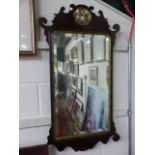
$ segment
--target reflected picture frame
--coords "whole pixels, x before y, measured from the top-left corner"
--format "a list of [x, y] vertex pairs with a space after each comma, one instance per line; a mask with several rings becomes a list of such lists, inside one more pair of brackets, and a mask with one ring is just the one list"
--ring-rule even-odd
[[92, 60], [92, 50], [91, 39], [92, 41], [91, 37], [88, 36], [90, 35], [84, 35], [83, 37], [87, 36], [86, 37], [86, 39], [84, 39], [82, 43], [83, 45], [83, 51], [84, 59], [84, 63], [90, 63]]
[[79, 64], [83, 64], [84, 59], [83, 54], [83, 48], [82, 41], [80, 40], [77, 45], [78, 55], [78, 62]]
[[71, 50], [71, 56], [72, 60], [77, 58], [78, 57], [77, 48], [75, 45]]
[[82, 96], [83, 96], [83, 79], [80, 77], [77, 78], [77, 83], [76, 88], [77, 92]]
[[72, 87], [75, 88], [76, 88], [77, 82], [77, 77], [76, 76], [72, 76]]
[[78, 110], [80, 110], [82, 106], [82, 104], [79, 104], [77, 97], [74, 102], [72, 113], [72, 117], [74, 121], [77, 114]]
[[98, 73], [99, 75], [98, 71], [98, 67], [96, 66], [89, 66], [89, 80], [91, 84], [99, 85], [98, 84]]
[[80, 107], [77, 112], [74, 120], [77, 128], [78, 128], [79, 133], [81, 129], [82, 128], [84, 116], [84, 113], [82, 109], [83, 106], [83, 102], [78, 98], [76, 98], [76, 102], [79, 102], [77, 103], [81, 106]]
[[35, 27], [34, 10], [34, 0], [19, 0], [19, 55], [22, 56], [26, 56], [36, 55], [36, 38]]
[[104, 37], [103, 40], [99, 38], [95, 37], [93, 37], [92, 40], [92, 51], [93, 55], [92, 53], [93, 57], [93, 61], [104, 61], [105, 59], [105, 41]]
[[68, 104], [68, 109], [71, 113], [72, 111], [75, 100], [76, 96], [76, 94], [75, 90], [71, 88], [69, 99]]
[[78, 76], [79, 74], [79, 64], [78, 63], [74, 63], [74, 72], [75, 76]]

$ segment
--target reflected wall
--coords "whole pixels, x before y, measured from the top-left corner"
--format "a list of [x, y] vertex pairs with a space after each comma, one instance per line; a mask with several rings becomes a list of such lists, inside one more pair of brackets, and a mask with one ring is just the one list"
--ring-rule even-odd
[[111, 129], [111, 40], [108, 36], [100, 34], [90, 34], [59, 32], [54, 32], [52, 36], [54, 52], [54, 63], [55, 85], [54, 119], [55, 137], [58, 138], [71, 137], [94, 134], [94, 133], [109, 132]]

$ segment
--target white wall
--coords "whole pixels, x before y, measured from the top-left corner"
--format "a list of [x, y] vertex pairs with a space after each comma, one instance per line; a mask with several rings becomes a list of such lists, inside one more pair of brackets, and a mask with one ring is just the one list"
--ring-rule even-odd
[[[62, 152], [58, 152], [53, 146], [50, 150], [51, 154], [59, 155], [63, 154], [70, 155], [76, 154], [83, 155], [124, 155], [128, 155], [128, 118], [127, 114], [128, 104], [128, 91], [127, 87], [128, 81], [128, 66], [127, 39], [130, 28], [131, 23], [131, 19], [115, 10], [108, 7], [98, 0], [61, 0], [57, 1], [53, 0], [35, 0], [35, 10], [36, 24], [38, 17], [42, 16], [47, 18], [49, 22], [53, 19], [53, 14], [58, 12], [61, 6], [65, 6], [68, 12], [70, 2], [74, 2], [76, 4], [82, 3], [85, 4], [95, 6], [95, 13], [100, 9], [102, 9], [105, 17], [108, 18], [108, 21], [111, 26], [116, 23], [119, 23], [121, 28], [120, 32], [117, 33], [117, 38], [113, 56], [114, 57], [113, 70], [114, 70], [113, 77], [113, 83], [114, 115], [114, 119], [117, 130], [121, 137], [121, 139], [117, 142], [115, 142], [111, 139], [106, 145], [99, 142], [92, 150], [81, 152], [74, 152], [71, 148], [67, 148]], [[19, 122], [20, 126], [20, 147], [42, 144], [47, 143], [47, 138], [49, 130], [50, 124], [50, 98], [49, 91], [50, 93], [49, 82], [49, 54], [47, 50], [42, 50], [48, 48], [45, 38], [43, 34], [43, 30], [37, 26], [36, 27], [38, 48], [37, 49], [37, 55], [30, 57], [20, 57], [20, 64], [19, 68], [20, 80], [20, 115], [19, 113], [20, 118]], [[133, 90], [133, 95], [132, 100], [134, 105], [134, 58], [133, 60], [133, 76], [132, 86]], [[134, 49], [133, 51], [133, 59], [134, 57]], [[133, 155], [134, 155], [134, 148], [133, 150]], [[134, 147], [134, 140], [133, 143]]]

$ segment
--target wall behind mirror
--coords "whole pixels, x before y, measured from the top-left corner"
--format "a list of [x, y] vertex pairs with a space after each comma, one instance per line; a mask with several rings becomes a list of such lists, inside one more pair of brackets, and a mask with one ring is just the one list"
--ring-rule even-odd
[[[21, 147], [31, 146], [43, 144], [47, 143], [47, 137], [49, 133], [50, 121], [50, 97], [49, 90], [50, 92], [49, 63], [49, 55], [48, 51], [43, 49], [48, 47], [42, 30], [41, 30], [36, 23], [37, 35], [37, 55], [34, 57], [24, 58], [20, 58], [19, 63], [19, 70], [20, 90], [19, 94], [20, 98], [19, 102], [20, 110], [20, 131], [19, 129], [20, 138], [19, 142]], [[117, 37], [118, 38], [115, 45], [114, 50], [114, 65], [114, 71], [113, 75], [115, 80], [113, 81], [114, 85], [114, 118], [117, 126], [119, 126], [118, 131], [121, 137], [122, 137], [120, 141], [116, 143], [111, 142], [107, 145], [102, 146], [101, 144], [98, 145], [93, 149], [91, 151], [83, 152], [83, 154], [96, 154], [100, 155], [105, 154], [112, 155], [114, 151], [115, 154], [122, 155], [127, 154], [128, 150], [128, 136], [127, 105], [127, 73], [127, 54], [126, 52], [128, 32], [129, 32], [131, 23], [131, 19], [115, 10], [108, 7], [102, 3], [98, 0], [85, 0], [87, 1], [79, 0], [72, 0], [72, 3], [78, 4], [82, 3], [87, 5], [91, 5], [95, 6], [95, 10], [96, 14], [99, 9], [103, 10], [104, 14], [109, 20], [109, 24], [113, 25], [116, 18], [121, 27], [121, 30]], [[70, 0], [62, 0], [58, 1], [52, 0], [35, 0], [35, 18], [36, 22], [41, 15], [42, 16], [49, 17], [50, 21], [53, 16], [53, 14], [58, 12], [61, 6], [64, 6], [69, 9]], [[68, 148], [62, 153], [55, 150], [50, 153], [59, 154], [57, 155], [64, 154], [70, 155], [74, 154], [74, 151]], [[133, 65], [132, 67], [134, 72], [134, 53], [133, 56]], [[132, 83], [134, 89], [134, 73], [133, 75], [133, 85]], [[134, 104], [134, 94], [132, 99]], [[134, 39], [133, 41], [133, 50], [134, 48]], [[82, 154], [80, 151], [77, 155], [78, 154]], [[40, 133], [40, 136], [37, 134]]]

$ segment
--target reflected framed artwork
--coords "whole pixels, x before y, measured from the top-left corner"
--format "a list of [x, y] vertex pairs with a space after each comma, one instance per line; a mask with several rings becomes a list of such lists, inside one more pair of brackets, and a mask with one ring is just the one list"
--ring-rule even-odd
[[87, 34], [89, 35], [84, 35], [83, 44], [83, 48], [84, 58], [84, 62], [87, 63], [91, 62], [92, 59], [91, 54], [92, 49], [91, 48], [91, 35]]
[[79, 64], [83, 64], [83, 59], [84, 61], [83, 54], [83, 50], [82, 41], [80, 40], [77, 44], [78, 58], [78, 62]]
[[85, 132], [81, 130], [83, 124], [84, 116], [84, 111], [82, 109], [83, 104], [77, 97], [76, 102], [79, 102], [77, 103], [81, 106], [80, 107], [77, 111], [75, 118], [74, 122], [75, 120], [75, 124], [78, 130], [81, 134], [84, 134]]
[[77, 114], [77, 113], [81, 108], [82, 105], [79, 103], [77, 99], [76, 99], [73, 106], [72, 115], [73, 120], [75, 120], [75, 118]]
[[77, 58], [77, 47], [74, 46], [71, 50], [71, 58], [73, 59]]
[[[116, 34], [119, 30], [119, 25], [115, 24], [112, 31], [109, 29], [109, 25], [106, 18], [103, 16], [103, 12], [99, 10], [99, 17], [93, 11], [93, 6], [78, 5], [70, 4], [71, 10], [67, 13], [64, 12], [65, 8], [61, 8], [59, 13], [55, 17], [51, 26], [47, 25], [47, 19], [43, 17], [39, 18], [39, 24], [44, 30], [45, 36], [50, 48], [50, 74], [52, 121], [52, 125], [49, 133], [48, 144], [54, 144], [59, 150], [63, 150], [65, 147], [69, 146], [76, 150], [85, 150], [94, 146], [99, 141], [107, 143], [111, 136], [115, 142], [119, 140], [119, 136], [116, 130], [115, 124], [113, 120], [113, 106], [112, 71], [112, 56], [115, 38], [116, 38]], [[101, 57], [100, 60], [104, 59], [105, 48], [103, 44], [104, 39], [109, 41], [106, 42], [107, 46], [106, 51], [107, 56], [106, 61], [92, 61], [92, 54]], [[68, 64], [68, 69], [61, 71], [61, 67], [55, 67], [59, 64], [64, 67], [67, 62]], [[108, 65], [110, 71], [105, 74], [104, 69], [105, 71]], [[99, 48], [96, 54], [97, 49], [93, 48], [93, 54], [91, 52], [93, 47], [98, 46]], [[109, 85], [105, 85], [107, 77], [109, 78]], [[97, 44], [94, 39], [92, 43], [92, 38], [96, 38]], [[77, 47], [73, 51], [73, 47]], [[69, 91], [71, 95], [67, 95]], [[59, 94], [62, 94], [60, 99]], [[101, 83], [103, 87], [100, 87]], [[65, 82], [70, 81], [72, 82]]]
[[73, 107], [76, 95], [76, 93], [72, 88], [68, 101], [68, 108], [71, 113]]
[[83, 96], [83, 78], [79, 77], [77, 79], [77, 83], [76, 88], [78, 93]]
[[75, 89], [77, 82], [77, 77], [76, 76], [72, 76], [72, 87], [74, 87]]
[[74, 63], [74, 73], [77, 77], [79, 74], [79, 64], [78, 63]]
[[93, 59], [95, 61], [104, 61], [105, 59], [105, 36], [94, 36], [92, 39], [92, 43], [93, 41], [92, 45]]
[[97, 85], [98, 83], [98, 67], [96, 66], [90, 66], [89, 69], [89, 75], [90, 83]]

